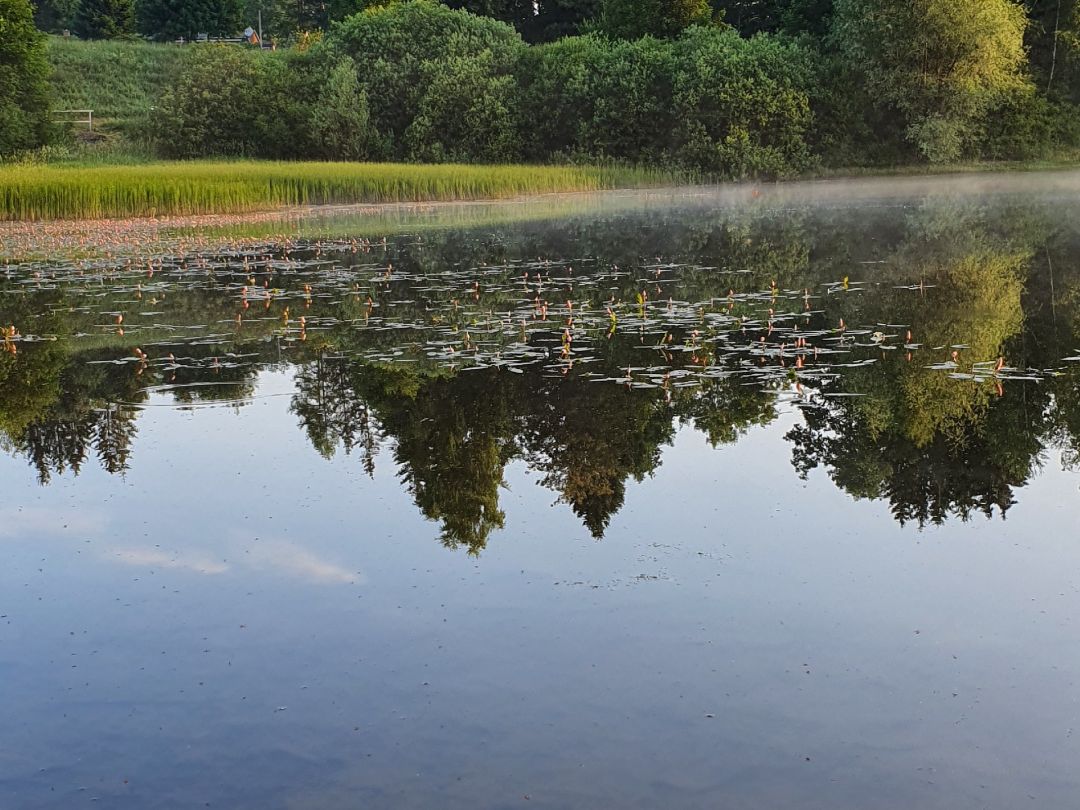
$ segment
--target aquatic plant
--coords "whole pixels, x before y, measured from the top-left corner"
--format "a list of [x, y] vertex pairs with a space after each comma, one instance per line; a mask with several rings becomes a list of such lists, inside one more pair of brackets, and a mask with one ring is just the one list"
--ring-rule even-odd
[[413, 165], [402, 164], [234, 161], [230, 162], [166, 162], [137, 166], [73, 168], [12, 166], [0, 168], [0, 219], [27, 220], [232, 213], [316, 204], [445, 201], [506, 198], [523, 195], [657, 185], [676, 179], [669, 173], [622, 167]]

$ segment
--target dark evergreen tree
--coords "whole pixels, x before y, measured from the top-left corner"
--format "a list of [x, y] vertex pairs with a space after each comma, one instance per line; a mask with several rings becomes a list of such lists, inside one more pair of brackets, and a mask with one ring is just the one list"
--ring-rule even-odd
[[72, 27], [79, 4], [78, 0], [39, 0], [35, 7], [34, 14], [34, 21], [37, 28], [44, 32], [59, 33]]
[[144, 35], [157, 40], [194, 39], [202, 33], [212, 36], [235, 36], [248, 24], [255, 22], [246, 20], [244, 0], [139, 0], [137, 17], [139, 31]]
[[724, 22], [732, 26], [745, 36], [763, 32], [771, 33], [784, 32], [793, 34], [808, 33], [821, 37], [827, 32], [833, 6], [833, 0], [714, 0], [712, 5], [722, 16]]
[[110, 39], [134, 33], [134, 6], [132, 0], [81, 0], [74, 21], [74, 30], [81, 37], [87, 39]]
[[474, 14], [490, 17], [512, 24], [520, 31], [524, 30], [531, 22], [536, 15], [532, 0], [444, 0], [445, 4], [453, 8], [462, 8]]
[[600, 29], [610, 37], [622, 39], [635, 39], [648, 35], [664, 38], [676, 36], [691, 25], [708, 25], [712, 20], [713, 12], [708, 0], [603, 0], [598, 21]]
[[562, 37], [579, 33], [583, 24], [596, 18], [600, 10], [600, 0], [537, 0], [537, 13], [522, 30], [522, 36], [527, 40], [533, 42], [553, 41]]

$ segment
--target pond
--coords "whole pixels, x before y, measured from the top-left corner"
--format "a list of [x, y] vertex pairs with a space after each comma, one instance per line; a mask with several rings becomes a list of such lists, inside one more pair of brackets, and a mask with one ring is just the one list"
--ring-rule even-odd
[[5, 226], [0, 231], [0, 675], [0, 807], [21, 808], [955, 808], [1077, 807], [1080, 792], [1080, 174], [1015, 175], [579, 195], [502, 204], [289, 212], [278, 217]]

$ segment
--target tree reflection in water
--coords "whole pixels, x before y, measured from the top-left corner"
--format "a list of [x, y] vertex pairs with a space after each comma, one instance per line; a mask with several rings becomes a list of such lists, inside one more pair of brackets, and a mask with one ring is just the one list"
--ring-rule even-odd
[[[122, 267], [76, 271], [57, 261], [43, 278], [39, 265], [15, 265], [0, 282], [0, 320], [36, 337], [0, 354], [0, 445], [31, 463], [43, 485], [55, 475], [78, 472], [93, 455], [110, 474], [127, 471], [140, 410], [157, 393], [181, 407], [245, 404], [256, 390], [261, 369], [291, 369], [296, 381], [290, 407], [319, 455], [355, 454], [368, 475], [390, 458], [422, 514], [440, 525], [443, 544], [477, 553], [506, 521], [499, 497], [507, 463], [522, 460], [599, 539], [624, 503], [627, 482], [651, 475], [680, 426], [692, 426], [716, 445], [733, 442], [787, 408], [800, 408], [801, 420], [786, 435], [798, 475], [823, 467], [836, 485], [857, 498], [885, 499], [899, 523], [927, 524], [1006, 512], [1054, 447], [1074, 466], [1080, 455], [1080, 370], [1067, 358], [1080, 343], [1080, 233], [1060, 206], [1016, 199], [989, 203], [935, 198], [900, 207], [722, 211], [701, 208], [566, 219], [479, 229], [449, 229], [379, 241], [306, 242], [162, 261], [148, 282]], [[119, 330], [108, 313], [141, 309], [153, 283], [153, 318], [129, 317]]]

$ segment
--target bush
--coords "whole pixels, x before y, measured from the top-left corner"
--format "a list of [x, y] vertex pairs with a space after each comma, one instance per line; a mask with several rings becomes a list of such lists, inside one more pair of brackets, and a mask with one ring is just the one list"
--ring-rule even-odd
[[[468, 114], [454, 123], [457, 136], [471, 146], [458, 148], [460, 159], [484, 159], [474, 150], [493, 129], [503, 138], [501, 107], [509, 104], [505, 78], [511, 76], [524, 44], [512, 27], [492, 19], [479, 17], [425, 0], [416, 0], [368, 9], [343, 21], [331, 31], [330, 45], [356, 62], [360, 82], [366, 92], [375, 128], [388, 138], [392, 157], [403, 158], [444, 151], [445, 143], [420, 143], [421, 133], [437, 134], [426, 121], [445, 120], [452, 110], [438, 95], [449, 92], [463, 111], [490, 111], [500, 119], [491, 125]], [[465, 87], [454, 87], [442, 76], [455, 71], [465, 82]], [[426, 117], [407, 135], [419, 115]], [[505, 141], [495, 148], [499, 153], [505, 149]]]
[[799, 46], [760, 35], [746, 41], [731, 30], [693, 28], [675, 43], [676, 66], [673, 84], [674, 134], [676, 157], [684, 167], [732, 177], [790, 174], [808, 167], [814, 162], [807, 143], [812, 121], [809, 92], [815, 76], [811, 55]]
[[708, 0], [602, 0], [598, 24], [600, 30], [609, 37], [628, 39], [638, 39], [645, 36], [664, 37], [675, 37], [692, 25], [708, 25], [712, 20], [713, 12]]
[[27, 0], [0, 0], [0, 155], [6, 155], [20, 150], [36, 148], [46, 142], [49, 131], [49, 115], [50, 107], [48, 83], [49, 68], [46, 60], [45, 39], [34, 26], [32, 8]]
[[525, 156], [531, 160], [543, 160], [554, 154], [564, 158], [579, 152], [587, 155], [590, 151], [583, 138], [582, 125], [594, 116], [593, 76], [598, 70], [605, 49], [611, 46], [606, 40], [593, 36], [567, 37], [550, 44], [530, 47], [523, 54], [517, 68], [517, 80], [519, 87], [520, 122]]
[[669, 43], [647, 38], [631, 42], [616, 42], [592, 35], [565, 38], [553, 44], [529, 48], [518, 68], [521, 104], [521, 126], [526, 156], [535, 160], [576, 157], [593, 160], [613, 159], [640, 162], [662, 160], [670, 148], [673, 51]]
[[367, 96], [358, 79], [355, 63], [347, 57], [339, 61], [332, 71], [311, 112], [311, 124], [313, 143], [318, 156], [334, 160], [365, 160], [381, 156], [384, 148], [371, 121]]
[[444, 60], [425, 62], [424, 81], [426, 89], [415, 116], [404, 135], [408, 159], [425, 162], [510, 162], [520, 158], [520, 142], [517, 135], [514, 80], [511, 75], [497, 73], [491, 51], [484, 51], [474, 56], [454, 56]]
[[692, 28], [674, 43], [647, 37], [632, 42], [611, 41], [595, 36], [577, 37], [530, 49], [519, 66], [522, 124], [526, 156], [537, 161], [554, 157], [639, 162], [675, 161], [687, 169], [731, 177], [792, 174], [812, 164], [808, 143], [812, 120], [809, 97], [816, 75], [812, 54], [799, 46], [764, 37], [745, 40], [729, 29]]
[[838, 56], [817, 54], [816, 77], [811, 103], [814, 120], [809, 138], [811, 151], [826, 165], [838, 167], [893, 165], [911, 162], [915, 157], [914, 148], [904, 137], [903, 128], [897, 126], [896, 113], [876, 101], [865, 88], [861, 75]]
[[670, 43], [646, 37], [635, 41], [615, 43], [605, 51], [592, 85], [594, 97], [593, 115], [582, 124], [581, 133], [590, 153], [598, 159], [617, 159], [635, 162], [656, 162], [664, 160], [671, 147], [672, 102], [675, 60], [675, 52]]
[[633, 163], [674, 162], [687, 169], [728, 177], [789, 175], [811, 166], [809, 89], [817, 76], [814, 59], [804, 47], [761, 36], [746, 41], [730, 30], [693, 27], [675, 42], [648, 37], [626, 42], [588, 35], [528, 49], [510, 26], [422, 0], [366, 9], [341, 23], [325, 39], [302, 51], [270, 54], [229, 47], [200, 47], [163, 98], [158, 130], [162, 153], [175, 157], [235, 155], [272, 158], [397, 159], [424, 162], [511, 162], [525, 158], [539, 162], [561, 159]]
[[989, 116], [982, 148], [983, 157], [993, 160], [1029, 160], [1053, 156], [1059, 148], [1080, 146], [1080, 109], [1075, 105], [1064, 102], [1055, 103], [1033, 92], [1014, 93]]
[[156, 124], [156, 138], [163, 156], [185, 158], [209, 156], [245, 156], [279, 158], [302, 156], [310, 150], [309, 111], [291, 79], [286, 55], [245, 49], [234, 46], [203, 45], [188, 60], [174, 83], [164, 94]]

